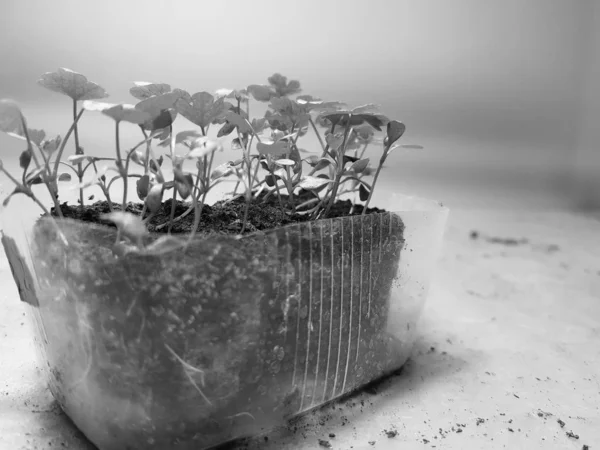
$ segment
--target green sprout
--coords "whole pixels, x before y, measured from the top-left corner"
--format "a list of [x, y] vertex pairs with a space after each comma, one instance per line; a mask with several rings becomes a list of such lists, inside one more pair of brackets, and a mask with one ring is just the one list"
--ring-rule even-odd
[[[284, 215], [307, 215], [309, 220], [326, 219], [337, 201], [346, 196], [353, 196], [351, 215], [360, 205], [366, 214], [383, 166], [392, 150], [399, 148], [422, 148], [416, 145], [397, 145], [406, 130], [404, 123], [388, 119], [374, 104], [351, 108], [341, 102], [327, 102], [312, 96], [303, 94], [300, 83], [277, 73], [268, 78], [267, 84], [253, 84], [241, 89], [219, 89], [214, 95], [204, 91], [193, 94], [165, 83], [135, 82], [128, 92], [137, 100], [137, 104], [116, 104], [99, 101], [109, 96], [104, 89], [77, 72], [63, 68], [44, 74], [38, 82], [42, 86], [71, 98], [73, 118], [65, 137], [47, 138], [45, 131], [27, 127], [26, 119], [18, 105], [10, 100], [0, 100], [0, 130], [25, 142], [26, 147], [19, 156], [20, 176], [13, 176], [0, 161], [0, 170], [16, 187], [4, 201], [5, 207], [13, 195], [23, 194], [29, 197], [48, 215], [63, 216], [59, 199], [59, 182], [70, 182], [70, 173], [58, 173], [63, 166], [76, 175], [80, 207], [84, 208], [84, 191], [93, 186], [99, 187], [108, 203], [109, 212], [102, 219], [112, 222], [118, 229], [116, 247], [122, 252], [129, 251], [159, 253], [188, 245], [200, 228], [202, 214], [209, 192], [225, 181], [236, 182], [230, 201], [242, 197], [245, 202], [240, 234], [247, 230], [250, 205], [264, 203], [274, 196]], [[114, 157], [89, 156], [83, 149], [78, 125], [85, 111], [100, 112], [114, 121]], [[166, 222], [152, 224], [157, 232], [167, 227], [167, 235], [157, 240], [147, 240], [150, 222], [163, 208], [165, 194], [170, 191], [171, 209]], [[120, 139], [123, 126], [137, 126], [144, 137], [134, 147], [125, 150]], [[194, 212], [193, 228], [186, 241], [172, 237], [174, 225]], [[223, 151], [225, 140], [240, 156], [233, 161], [217, 164], [218, 154]], [[141, 212], [128, 204], [131, 178], [136, 179], [135, 191], [142, 204]], [[35, 191], [37, 185], [45, 186], [54, 205], [51, 213]], [[312, 152], [300, 147], [306, 135], [315, 135], [321, 148]], [[250, 117], [251, 102], [264, 103], [268, 109], [262, 117]], [[180, 115], [197, 128], [175, 132], [174, 125]], [[369, 151], [379, 141], [383, 149], [376, 167], [371, 166], [372, 157]], [[112, 201], [111, 190], [115, 182], [122, 182], [122, 196], [117, 204]], [[63, 158], [70, 135], [74, 136], [75, 154]], [[176, 216], [177, 201], [190, 203], [184, 212]], [[163, 163], [170, 160], [171, 175], [170, 179]], [[131, 169], [138, 166], [141, 174]]]

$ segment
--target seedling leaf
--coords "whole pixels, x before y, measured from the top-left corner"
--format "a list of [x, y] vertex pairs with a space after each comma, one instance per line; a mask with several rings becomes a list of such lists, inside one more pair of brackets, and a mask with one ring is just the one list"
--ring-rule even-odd
[[71, 180], [71, 175], [68, 173], [61, 173], [58, 178], [58, 181], [63, 182], [70, 182]]
[[265, 183], [266, 183], [268, 187], [273, 187], [275, 186], [278, 178], [271, 174], [267, 174], [265, 177]]
[[220, 128], [217, 134], [217, 137], [220, 137], [227, 136], [233, 132], [236, 128], [236, 127], [233, 123], [227, 122]]
[[46, 135], [44, 130], [40, 130], [28, 128], [28, 134], [31, 141], [37, 145], [40, 146], [44, 140]]
[[332, 180], [319, 177], [305, 176], [297, 185], [297, 187], [307, 190], [317, 190], [322, 188], [326, 185], [333, 182]]
[[379, 106], [375, 104], [366, 104], [352, 109], [351, 112], [353, 115], [362, 114], [375, 114], [379, 113]]
[[163, 83], [138, 82], [134, 82], [135, 86], [129, 89], [130, 94], [135, 98], [139, 100], [144, 100], [154, 96], [162, 95], [171, 91], [171, 87], [169, 84]]
[[43, 180], [40, 175], [45, 171], [45, 167], [41, 166], [31, 172], [27, 175], [25, 180], [28, 185], [33, 185], [42, 184]]
[[285, 141], [278, 141], [273, 143], [268, 144], [264, 142], [258, 143], [257, 148], [259, 154], [267, 156], [268, 155], [275, 157], [286, 155], [289, 153], [289, 143]]
[[14, 100], [2, 99], [0, 102], [0, 130], [14, 137], [24, 138], [24, 132], [22, 124], [22, 113], [20, 108]]
[[19, 159], [20, 167], [25, 170], [28, 168], [32, 158], [32, 151], [28, 149], [24, 151], [20, 155]]
[[404, 133], [407, 127], [403, 123], [395, 120], [391, 120], [387, 125], [387, 135], [384, 141], [384, 145], [389, 149]]
[[193, 187], [194, 182], [191, 174], [182, 172], [182, 171], [176, 168], [174, 169], [175, 179], [175, 186], [179, 194], [183, 199], [187, 199], [190, 195]]
[[329, 133], [326, 137], [326, 141], [329, 145], [331, 150], [337, 151], [341, 146], [343, 142], [343, 135], [337, 135]]
[[137, 108], [133, 105], [127, 104], [114, 104], [101, 102], [97, 102], [92, 100], [87, 100], [83, 102], [83, 108], [92, 111], [99, 111], [118, 122], [124, 121], [140, 125], [142, 124], [151, 118], [150, 114]]
[[267, 102], [276, 94], [269, 86], [253, 84], [247, 87], [247, 91], [259, 102]]
[[334, 164], [335, 163], [331, 160], [327, 158], [322, 158], [315, 164], [314, 169], [315, 171], [319, 171], [322, 170], [332, 164]]
[[66, 68], [60, 68], [54, 72], [47, 72], [38, 80], [38, 84], [48, 89], [68, 96], [77, 101], [84, 100], [100, 99], [108, 96], [105, 90], [97, 84], [88, 80], [84, 75]]
[[335, 111], [337, 112], [327, 113], [322, 115], [321, 118], [326, 120], [336, 126], [358, 126], [367, 123], [380, 132], [382, 126], [389, 122], [386, 116], [380, 114], [366, 113], [355, 114], [350, 111]]
[[242, 103], [246, 103], [248, 100], [248, 91], [245, 89], [238, 90], [222, 88], [223, 89], [218, 89], [215, 93], [216, 98], [228, 98], [238, 100]]
[[361, 183], [359, 187], [359, 197], [361, 201], [365, 201], [369, 198], [370, 192], [365, 185]]
[[150, 179], [149, 175], [143, 175], [142, 177], [137, 180], [136, 184], [138, 199], [143, 200], [147, 197], [150, 187]]
[[12, 193], [7, 196], [4, 200], [2, 204], [3, 207], [7, 207], [12, 197], [13, 196], [20, 193], [30, 196], [32, 194], [31, 193], [23, 189], [22, 186], [16, 186]]
[[232, 167], [230, 163], [226, 163], [219, 166], [214, 169], [211, 174], [211, 180], [217, 180], [217, 179], [229, 176], [234, 172]]
[[237, 127], [239, 132], [243, 134], [246, 133], [253, 133], [254, 131], [246, 119], [232, 111], [228, 111], [225, 115], [226, 120]]
[[274, 161], [275, 164], [282, 166], [292, 166], [296, 164], [293, 160], [285, 158], [284, 158]]
[[363, 172], [367, 167], [369, 163], [369, 158], [366, 158], [355, 162], [350, 166], [349, 170], [354, 172], [359, 173]]
[[204, 137], [204, 136], [200, 131], [196, 130], [189, 130], [185, 131], [182, 131], [176, 134], [176, 138], [175, 140], [176, 144], [183, 143], [188, 143], [188, 144], [199, 138]]
[[62, 139], [60, 135], [59, 135], [54, 138], [49, 140], [44, 140], [39, 144], [42, 150], [49, 154], [51, 154], [58, 150], [62, 142]]
[[138, 102], [135, 106], [139, 110], [149, 113], [153, 119], [160, 115], [165, 110], [174, 108], [179, 99], [185, 96], [185, 91], [179, 90], [174, 90], [174, 91], [152, 96]]
[[296, 80], [291, 80], [288, 82], [286, 77], [278, 73], [272, 74], [272, 76], [268, 78], [268, 81], [275, 90], [276, 94], [279, 96], [285, 96], [295, 94], [301, 92], [300, 82]]
[[152, 213], [156, 213], [160, 208], [162, 204], [162, 200], [164, 189], [164, 185], [161, 183], [153, 185], [149, 191], [145, 199], [145, 203], [148, 209]]
[[213, 96], [207, 92], [197, 92], [189, 98], [185, 97], [179, 98], [176, 103], [176, 108], [178, 112], [191, 122], [203, 128], [223, 117], [227, 111], [229, 107], [222, 97], [215, 100]]
[[260, 133], [265, 129], [267, 122], [265, 118], [264, 117], [262, 118], [256, 118], [252, 119], [251, 125], [255, 133]]
[[91, 156], [85, 155], [72, 155], [67, 158], [69, 162], [76, 165], [85, 161], [94, 161], [98, 159], [96, 158]]

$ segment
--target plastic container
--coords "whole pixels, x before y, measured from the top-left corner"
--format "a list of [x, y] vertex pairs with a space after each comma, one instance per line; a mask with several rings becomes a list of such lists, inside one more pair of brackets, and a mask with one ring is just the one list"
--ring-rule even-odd
[[395, 197], [387, 208], [398, 212], [317, 221], [240, 237], [197, 238], [187, 251], [176, 251], [159, 256], [113, 255], [115, 229], [68, 220], [23, 222], [4, 212], [3, 244], [22, 300], [29, 304], [51, 392], [74, 423], [100, 450], [147, 449], [204, 449], [240, 437], [256, 434], [283, 424], [285, 420], [329, 402], [401, 367], [409, 357], [415, 338], [416, 325], [425, 302], [430, 278], [439, 252], [448, 210], [435, 202]]

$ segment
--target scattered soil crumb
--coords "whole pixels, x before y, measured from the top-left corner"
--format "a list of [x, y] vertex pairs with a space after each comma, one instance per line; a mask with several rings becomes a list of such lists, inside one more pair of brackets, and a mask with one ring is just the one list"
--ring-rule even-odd
[[493, 237], [489, 237], [485, 239], [487, 242], [507, 246], [517, 246], [526, 244], [529, 242], [528, 239], [523, 238], [519, 239], [511, 238]]
[[551, 413], [540, 410], [539, 410], [537, 414], [538, 416], [543, 418], [545, 419], [553, 415]]
[[337, 436], [333, 433], [329, 433], [329, 438], [334, 438]]
[[384, 430], [384, 432], [387, 436], [389, 438], [394, 438], [398, 435], [398, 431], [396, 430]]
[[513, 432], [515, 431], [511, 428], [508, 428], [508, 431]]
[[567, 431], [569, 432], [566, 432], [567, 437], [575, 439], [579, 439], [579, 435], [575, 434], [571, 431]]
[[330, 448], [332, 447], [329, 441], [327, 440], [320, 439], [318, 440], [319, 446], [326, 448]]
[[476, 421], [476, 425], [479, 426], [479, 425], [484, 423], [485, 421], [485, 419], [481, 418], [477, 418]]
[[423, 439], [423, 443], [426, 444], [428, 444], [430, 441], [426, 439]]
[[369, 444], [372, 446], [374, 446], [376, 442], [377, 441], [369, 441]]
[[589, 450], [589, 446], [587, 445], [583, 445], [582, 448], [582, 450]]
[[567, 424], [565, 422], [560, 419], [558, 419], [557, 422], [561, 427], [561, 428], [565, 428], [563, 427]]

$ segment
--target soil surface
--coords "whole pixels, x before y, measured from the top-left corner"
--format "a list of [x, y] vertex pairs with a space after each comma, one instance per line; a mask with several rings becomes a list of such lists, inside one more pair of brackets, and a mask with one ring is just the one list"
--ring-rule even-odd
[[[242, 231], [242, 225], [245, 209], [245, 198], [241, 196], [230, 200], [223, 200], [211, 205], [204, 205], [202, 209], [198, 232], [208, 234], [218, 233], [231, 235], [244, 234], [278, 228], [289, 224], [306, 222], [310, 221], [310, 215], [299, 212], [288, 212], [282, 210], [277, 197], [272, 196], [264, 200], [266, 196], [262, 195], [252, 201], [249, 208], [246, 228]], [[101, 219], [102, 215], [110, 212], [108, 201], [99, 201], [91, 205], [86, 205], [83, 209], [78, 206], [65, 204], [61, 205], [63, 217], [115, 227], [113, 223]], [[190, 203], [177, 200], [175, 208], [175, 221], [170, 233], [188, 233], [192, 230], [194, 223], [194, 215], [193, 211], [180, 220], [176, 219], [188, 210]], [[168, 199], [163, 204], [161, 208], [148, 222], [148, 228], [149, 232], [168, 233], [168, 226], [161, 226], [168, 223], [171, 215], [172, 199]], [[334, 218], [358, 215], [362, 214], [363, 205], [355, 205], [349, 200], [337, 200], [325, 218]], [[303, 191], [294, 198], [297, 204], [315, 198], [309, 191]], [[138, 203], [128, 203], [126, 211], [138, 214], [142, 213], [143, 205]], [[378, 208], [367, 208], [367, 214], [379, 213], [385, 211]], [[113, 210], [121, 210], [120, 204], [113, 203]], [[282, 195], [282, 201], [287, 203], [287, 196]], [[56, 215], [55, 208], [51, 208], [51, 214]]]

